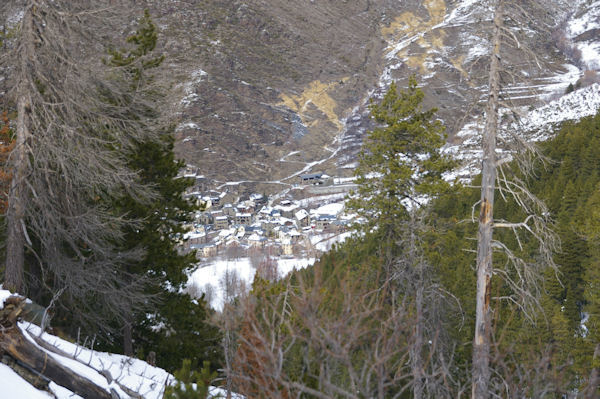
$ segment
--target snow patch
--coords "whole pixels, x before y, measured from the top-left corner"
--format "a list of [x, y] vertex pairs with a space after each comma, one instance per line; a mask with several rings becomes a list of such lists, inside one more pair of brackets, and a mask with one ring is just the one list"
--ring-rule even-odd
[[9, 297], [13, 295], [10, 291], [6, 290], [0, 290], [0, 309], [4, 308], [3, 307], [4, 301]]
[[596, 29], [600, 27], [600, 7], [596, 6], [589, 9], [579, 17], [571, 20], [568, 25], [568, 33], [571, 38], [582, 34], [593, 29]]
[[344, 209], [345, 204], [344, 202], [341, 202], [337, 203], [333, 203], [324, 205], [316, 209], [312, 210], [311, 211], [312, 214], [323, 215], [339, 215]]
[[[16, 398], [39, 399], [49, 399], [53, 397], [48, 393], [43, 391], [37, 390], [5, 364], [0, 363], [0, 381], [2, 382], [0, 390], [0, 396], [4, 398]], [[57, 396], [60, 399], [67, 398], [70, 396]], [[70, 394], [72, 392], [66, 391]]]
[[[202, 290], [207, 288], [212, 291], [209, 305], [215, 309], [221, 311], [226, 301], [227, 292], [224, 282], [227, 277], [235, 274], [238, 280], [249, 287], [255, 277], [256, 269], [252, 266], [250, 258], [241, 258], [234, 260], [229, 260], [217, 258], [210, 261], [192, 273], [189, 278], [188, 285], [194, 285]], [[314, 258], [308, 258], [290, 259], [276, 258], [279, 275], [282, 277], [286, 275], [294, 269], [301, 269], [313, 264], [317, 260]]]

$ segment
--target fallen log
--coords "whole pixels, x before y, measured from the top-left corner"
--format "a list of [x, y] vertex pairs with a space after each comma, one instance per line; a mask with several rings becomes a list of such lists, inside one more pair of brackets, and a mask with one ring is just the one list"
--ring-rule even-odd
[[24, 367], [80, 396], [87, 399], [111, 399], [115, 397], [109, 392], [64, 366], [43, 350], [27, 339], [16, 323], [24, 307], [24, 299], [20, 297], [9, 297], [4, 304], [4, 308], [0, 310], [0, 358], [8, 356]]

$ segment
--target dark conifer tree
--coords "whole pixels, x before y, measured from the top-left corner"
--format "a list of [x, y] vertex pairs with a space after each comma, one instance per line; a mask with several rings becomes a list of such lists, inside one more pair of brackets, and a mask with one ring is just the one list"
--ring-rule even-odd
[[349, 206], [369, 221], [364, 228], [369, 232], [375, 225], [379, 235], [386, 241], [395, 240], [402, 229], [400, 225], [408, 219], [408, 209], [419, 204], [423, 196], [434, 196], [448, 190], [450, 185], [442, 179], [442, 174], [452, 168], [453, 162], [439, 151], [445, 141], [445, 127], [434, 117], [437, 109], [423, 110], [424, 93], [418, 86], [415, 78], [411, 76], [407, 89], [399, 90], [396, 84], [392, 84], [380, 103], [372, 102], [370, 106], [371, 116], [379, 126], [368, 133], [363, 150], [359, 156], [359, 164], [355, 171], [358, 187], [358, 195], [349, 202]]
[[[145, 293], [154, 300], [124, 317], [126, 321], [123, 326], [115, 317], [111, 331], [117, 331], [100, 339], [100, 347], [109, 350], [144, 357], [151, 352], [155, 353], [157, 365], [171, 371], [180, 367], [183, 358], [189, 358], [195, 365], [208, 360], [214, 368], [219, 366], [221, 357], [219, 332], [217, 328], [206, 323], [210, 312], [204, 299], [195, 300], [183, 292], [187, 281], [187, 272], [193, 268], [196, 261], [195, 253], [181, 254], [178, 248], [186, 231], [183, 226], [191, 221], [197, 206], [184, 198], [184, 192], [194, 183], [189, 179], [177, 177], [184, 163], [175, 159], [174, 150], [174, 141], [171, 128], [166, 127], [158, 139], [135, 142], [129, 153], [129, 168], [138, 172], [141, 183], [154, 189], [154, 197], [143, 200], [128, 194], [125, 187], [123, 196], [112, 205], [119, 214], [124, 214], [134, 222], [124, 232], [124, 240], [120, 244], [123, 251], [142, 250], [139, 260], [126, 263], [121, 270], [125, 279], [137, 279], [145, 282]], [[115, 67], [118, 72], [113, 78], [119, 80], [124, 87], [124, 93], [129, 88], [132, 96], [144, 92], [144, 85], [152, 80], [152, 70], [160, 66], [165, 57], [153, 54], [157, 41], [156, 28], [147, 10], [140, 20], [135, 34], [127, 38], [129, 48], [110, 50], [110, 59], [104, 61], [110, 67]], [[128, 115], [133, 119], [151, 116], [158, 120], [159, 111], [148, 105], [141, 114]], [[129, 101], [126, 95], [118, 99], [107, 97], [106, 101]]]
[[[158, 365], [172, 371], [180, 366], [183, 356], [197, 363], [207, 360], [216, 368], [220, 362], [220, 340], [218, 330], [205, 322], [210, 314], [204, 299], [194, 300], [182, 292], [187, 281], [187, 273], [196, 263], [195, 253], [183, 254], [178, 253], [178, 246], [185, 232], [183, 225], [188, 222], [198, 208], [191, 202], [184, 199], [185, 190], [194, 183], [188, 179], [178, 177], [178, 172], [185, 164], [175, 159], [173, 148], [174, 141], [171, 131], [167, 129], [160, 141], [139, 142], [131, 155], [129, 167], [140, 172], [142, 182], [155, 187], [158, 196], [150, 202], [141, 202], [129, 196], [125, 197], [120, 205], [132, 218], [143, 221], [140, 228], [130, 229], [126, 232], [126, 247], [132, 248], [141, 245], [146, 251], [145, 256], [137, 263], [128, 264], [127, 272], [133, 275], [150, 277], [147, 292], [157, 298], [156, 308], [150, 313], [145, 309], [132, 316], [131, 325], [123, 326], [123, 351], [127, 353], [136, 352], [140, 355], [155, 351]], [[126, 40], [134, 46], [130, 51], [112, 51], [110, 63], [120, 66], [130, 66], [128, 77], [132, 85], [138, 85], [149, 78], [148, 71], [160, 65], [165, 57], [151, 55], [157, 43], [157, 30], [146, 10], [135, 34]]]

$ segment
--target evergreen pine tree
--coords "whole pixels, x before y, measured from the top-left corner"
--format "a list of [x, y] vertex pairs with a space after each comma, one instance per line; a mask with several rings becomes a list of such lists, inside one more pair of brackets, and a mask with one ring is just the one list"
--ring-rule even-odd
[[140, 203], [129, 197], [125, 198], [120, 206], [129, 211], [130, 216], [143, 221], [142, 227], [126, 231], [126, 246], [134, 247], [141, 244], [147, 251], [140, 262], [127, 265], [127, 272], [133, 275], [150, 277], [147, 292], [157, 297], [158, 301], [150, 316], [144, 309], [132, 318], [132, 336], [128, 338], [126, 330], [123, 338], [132, 340], [131, 351], [143, 354], [153, 350], [156, 354], [157, 364], [171, 371], [180, 365], [182, 355], [196, 362], [208, 360], [217, 368], [221, 361], [220, 336], [218, 329], [207, 323], [210, 312], [204, 299], [193, 300], [189, 295], [182, 293], [187, 281], [187, 272], [194, 267], [196, 260], [195, 253], [182, 254], [178, 253], [178, 245], [185, 232], [183, 225], [190, 222], [196, 206], [183, 198], [184, 191], [193, 183], [188, 179], [177, 177], [178, 171], [185, 165], [180, 161], [175, 161], [172, 136], [166, 135], [162, 143], [152, 142], [140, 143], [132, 155], [131, 166], [139, 170], [143, 181], [156, 187], [159, 196], [150, 203]]
[[587, 338], [589, 342], [595, 345], [600, 342], [600, 185], [599, 183], [586, 203], [585, 207], [587, 211], [586, 218], [586, 222], [583, 228], [590, 247], [590, 253], [591, 257], [590, 261], [587, 265], [584, 278], [584, 298], [585, 302], [584, 311], [588, 316], [587, 326], [589, 333]]
[[[182, 292], [187, 280], [187, 273], [196, 263], [195, 253], [180, 254], [177, 248], [185, 232], [183, 225], [189, 222], [198, 207], [183, 197], [185, 190], [194, 183], [189, 179], [178, 178], [178, 173], [184, 166], [183, 161], [176, 161], [173, 150], [174, 139], [169, 129], [164, 134], [161, 142], [151, 141], [138, 143], [131, 154], [129, 167], [139, 171], [143, 183], [154, 186], [158, 195], [152, 202], [140, 202], [127, 195], [119, 205], [131, 218], [144, 221], [140, 228], [130, 229], [126, 232], [125, 246], [131, 248], [141, 245], [146, 249], [146, 255], [137, 263], [127, 265], [127, 274], [150, 277], [147, 292], [158, 297], [158, 303], [149, 317], [145, 309], [133, 316], [131, 326], [124, 326], [124, 351], [142, 354], [155, 351], [158, 365], [172, 371], [181, 364], [181, 357], [185, 356], [195, 362], [209, 360], [216, 368], [220, 363], [220, 340], [217, 328], [206, 323], [209, 313], [205, 299], [194, 300]], [[147, 77], [147, 71], [160, 65], [164, 58], [151, 55], [157, 40], [156, 28], [146, 10], [136, 33], [126, 40], [134, 46], [130, 51], [112, 51], [110, 63], [120, 66], [129, 66], [129, 80], [134, 86]]]
[[565, 94], [568, 94], [574, 91], [575, 89], [572, 83], [569, 83], [569, 84], [565, 92]]
[[387, 240], [398, 233], [398, 223], [407, 219], [407, 208], [416, 206], [425, 196], [436, 194], [448, 189], [449, 185], [442, 178], [442, 174], [452, 168], [452, 162], [439, 151], [445, 141], [444, 126], [434, 118], [436, 109], [422, 110], [422, 103], [424, 96], [422, 90], [418, 88], [416, 78], [410, 77], [408, 87], [404, 90], [399, 90], [394, 82], [380, 103], [371, 102], [370, 108], [372, 118], [380, 126], [369, 132], [359, 156], [359, 164], [355, 171], [359, 187], [355, 197], [350, 200], [349, 207], [368, 219], [364, 230], [370, 231], [376, 226], [378, 233]]
[[209, 395], [209, 388], [211, 383], [216, 377], [216, 373], [210, 371], [210, 367], [209, 362], [204, 362], [202, 368], [198, 371], [192, 369], [192, 362], [188, 359], [184, 359], [182, 367], [174, 372], [174, 375], [176, 380], [174, 384], [168, 386], [165, 391], [164, 399], [199, 399], [218, 398], [222, 396]]

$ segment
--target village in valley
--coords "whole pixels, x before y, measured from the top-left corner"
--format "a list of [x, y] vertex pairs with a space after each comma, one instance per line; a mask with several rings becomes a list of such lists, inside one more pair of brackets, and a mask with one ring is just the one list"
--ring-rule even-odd
[[[233, 277], [250, 283], [256, 270], [269, 265], [271, 275], [275, 278], [281, 277], [291, 270], [306, 267], [335, 244], [344, 240], [352, 234], [352, 224], [358, 222], [356, 215], [344, 213], [344, 199], [356, 186], [351, 178], [333, 178], [321, 173], [299, 174], [289, 188], [280, 193], [271, 196], [250, 191], [241, 185], [225, 184], [211, 189], [205, 178], [189, 167], [183, 176], [195, 179], [195, 185], [185, 194], [189, 199], [198, 203], [203, 210], [197, 212], [182, 241], [182, 251], [187, 252], [195, 251], [198, 261], [198, 269], [191, 275], [190, 286], [196, 285], [195, 295], [205, 294], [209, 303], [217, 297], [216, 308], [221, 306], [223, 293], [215, 292], [221, 290], [224, 282], [218, 280], [232, 268], [241, 275]], [[253, 269], [245, 272], [240, 271], [240, 263], [242, 269]]]
[[[297, 183], [284, 195], [269, 196], [258, 193], [244, 194], [226, 185], [222, 191], [216, 190], [203, 190], [203, 177], [188, 172], [185, 177], [194, 177], [198, 183], [187, 194], [188, 198], [196, 201], [204, 209], [196, 214], [195, 221], [184, 238], [183, 247], [185, 251], [196, 250], [198, 260], [204, 260], [215, 256], [236, 257], [246, 256], [249, 251], [257, 251], [288, 258], [297, 258], [315, 257], [329, 249], [333, 243], [343, 239], [349, 232], [351, 224], [355, 221], [355, 215], [344, 214], [344, 199], [354, 185], [344, 180], [331, 178], [322, 173], [303, 174], [296, 177]], [[296, 199], [292, 191], [302, 191], [313, 195], [306, 198]]]

